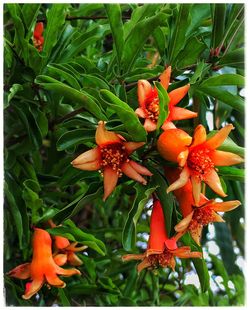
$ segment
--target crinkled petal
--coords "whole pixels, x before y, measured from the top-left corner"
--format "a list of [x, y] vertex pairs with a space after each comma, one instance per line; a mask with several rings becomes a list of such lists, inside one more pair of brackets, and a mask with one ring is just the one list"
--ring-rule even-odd
[[157, 124], [149, 119], [147, 118], [146, 118], [144, 123], [144, 127], [147, 132], [151, 132], [156, 130], [157, 128]]
[[77, 252], [82, 251], [88, 248], [89, 247], [85, 245], [79, 246], [81, 247], [76, 247], [78, 243], [76, 242], [74, 242], [70, 244], [67, 248], [68, 252], [69, 251]]
[[80, 155], [70, 163], [74, 166], [91, 162], [95, 161], [100, 159], [100, 152], [99, 147], [96, 147], [96, 148], [89, 150], [85, 152]]
[[190, 230], [191, 237], [192, 237], [195, 242], [199, 245], [200, 245], [200, 243], [202, 232], [203, 227], [202, 225], [197, 223], [197, 227], [194, 229]]
[[183, 151], [178, 155], [177, 160], [178, 164], [180, 167], [184, 167], [186, 163], [189, 153], [189, 150], [187, 149]]
[[16, 267], [7, 273], [8, 276], [21, 279], [28, 279], [30, 276], [30, 263], [25, 263]]
[[146, 80], [139, 80], [138, 83], [138, 90], [137, 95], [138, 93], [138, 99], [140, 107], [145, 108], [145, 103], [146, 99], [150, 96], [152, 92], [152, 88], [150, 83]]
[[237, 200], [232, 200], [234, 201], [218, 202], [214, 202], [211, 207], [212, 207], [213, 210], [219, 212], [225, 212], [233, 210], [242, 204], [241, 203], [241, 202]]
[[181, 173], [180, 174], [179, 179], [178, 179], [167, 188], [167, 193], [168, 193], [175, 190], [180, 188], [184, 186], [188, 181], [190, 176], [190, 173], [188, 167], [184, 167]]
[[77, 165], [73, 165], [73, 167], [81, 170], [92, 171], [99, 170], [101, 167], [100, 161], [98, 160], [95, 161], [86, 163]]
[[130, 154], [136, 150], [137, 149], [141, 147], [146, 143], [144, 142], [124, 142], [123, 145], [124, 145], [126, 150], [128, 154]]
[[176, 225], [175, 226], [174, 228], [176, 232], [180, 232], [185, 231], [188, 227], [192, 219], [194, 211], [192, 212], [184, 218]]
[[140, 174], [148, 176], [152, 176], [153, 174], [145, 167], [137, 163], [132, 160], [129, 161], [131, 162], [129, 162], [132, 167], [133, 168]]
[[57, 274], [53, 272], [49, 273], [51, 272], [46, 272], [45, 275], [47, 282], [51, 285], [56, 287], [60, 287], [62, 288], [66, 286], [65, 282], [64, 282], [56, 275]]
[[68, 277], [74, 275], [81, 275], [81, 272], [78, 270], [74, 268], [70, 269], [64, 269], [58, 266], [56, 266], [56, 273], [60, 275]]
[[169, 84], [171, 75], [171, 66], [168, 66], [160, 76], [159, 78], [160, 82], [165, 89], [168, 89]]
[[43, 285], [44, 281], [44, 279], [42, 278], [36, 278], [38, 279], [34, 279], [32, 282], [26, 283], [26, 287], [25, 294], [21, 297], [24, 299], [29, 299], [39, 291]]
[[139, 274], [143, 269], [150, 267], [151, 267], [151, 263], [149, 262], [148, 258], [144, 258], [142, 262], [138, 264], [137, 269], [137, 270]]
[[104, 193], [103, 200], [104, 202], [111, 193], [112, 193], [115, 188], [117, 184], [118, 179], [118, 175], [117, 171], [113, 170], [109, 167], [105, 167], [103, 172], [104, 184]]
[[211, 169], [211, 170], [206, 176], [204, 180], [204, 181], [214, 192], [223, 197], [225, 197], [227, 196], [223, 190], [219, 177], [217, 173], [214, 169]]
[[184, 108], [177, 107], [173, 107], [170, 113], [170, 120], [174, 121], [181, 120], [190, 119], [196, 117], [197, 117], [198, 113], [194, 112]]
[[103, 121], [99, 121], [95, 136], [96, 144], [100, 146], [100, 145], [104, 145], [108, 143], [116, 142], [120, 142], [121, 141], [118, 135], [115, 133], [111, 131], [106, 130], [105, 126], [105, 122]]
[[206, 132], [206, 130], [204, 126], [200, 124], [196, 127], [194, 132], [193, 139], [191, 146], [192, 147], [199, 145], [205, 142], [207, 137]]
[[168, 120], [165, 120], [161, 128], [165, 131], [165, 130], [172, 129], [176, 128], [176, 127], [173, 122], [172, 122], [167, 119]]
[[232, 129], [234, 129], [233, 125], [232, 124], [228, 124], [223, 128], [218, 131], [215, 135], [206, 141], [206, 146], [212, 149], [215, 149], [219, 147], [225, 140], [228, 136]]
[[146, 118], [147, 116], [147, 115], [144, 109], [142, 108], [137, 108], [135, 111], [136, 114], [141, 118]]
[[201, 182], [200, 178], [194, 175], [191, 176], [192, 190], [194, 200], [194, 204], [195, 206], [199, 206], [200, 201], [201, 187]]
[[55, 244], [57, 249], [63, 249], [69, 246], [70, 244], [69, 240], [67, 238], [60, 236], [55, 236]]
[[184, 98], [188, 91], [190, 87], [190, 84], [188, 84], [179, 88], [175, 89], [168, 94], [170, 99], [169, 105], [174, 106], [178, 103]]
[[239, 164], [244, 162], [244, 159], [238, 155], [230, 152], [227, 152], [216, 150], [215, 151], [211, 153], [210, 157], [213, 162], [215, 166], [227, 166]]
[[191, 252], [191, 251], [190, 247], [186, 246], [182, 247], [181, 247], [173, 251], [170, 252], [175, 256], [179, 257], [180, 258], [202, 258], [202, 253], [200, 252]]
[[212, 222], [225, 222], [223, 218], [218, 214], [216, 212], [212, 211], [212, 218], [213, 218]]
[[75, 266], [79, 266], [83, 264], [82, 260], [73, 252], [71, 251], [68, 253], [67, 260], [68, 261], [70, 265]]
[[138, 260], [143, 260], [145, 258], [145, 254], [144, 253], [142, 254], [131, 254], [123, 255], [122, 258], [123, 261]]
[[147, 181], [132, 167], [129, 162], [127, 162], [123, 164], [121, 168], [122, 171], [125, 175], [134, 180], [145, 185], [147, 184]]
[[172, 250], [170, 251], [177, 249], [177, 244], [175, 238], [169, 238], [171, 239], [166, 239], [164, 243], [168, 250]]
[[67, 260], [67, 255], [65, 254], [59, 253], [61, 254], [57, 254], [54, 256], [53, 257], [54, 262], [59, 266], [64, 266], [62, 265], [66, 264]]

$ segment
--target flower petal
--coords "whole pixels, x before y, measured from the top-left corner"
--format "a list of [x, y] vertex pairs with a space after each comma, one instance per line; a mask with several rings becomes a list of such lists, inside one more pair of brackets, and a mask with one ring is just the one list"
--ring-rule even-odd
[[79, 266], [83, 264], [82, 260], [73, 252], [70, 251], [68, 254], [67, 258], [67, 262], [68, 261], [70, 265], [75, 266]]
[[171, 239], [166, 239], [164, 243], [167, 249], [172, 251], [173, 250], [177, 249], [177, 244], [175, 238], [169, 238]]
[[239, 164], [244, 162], [244, 159], [238, 155], [234, 154], [234, 153], [215, 150], [215, 151], [211, 153], [210, 157], [212, 161], [213, 161], [215, 166], [227, 166]]
[[164, 131], [169, 129], [173, 129], [176, 128], [176, 127], [173, 122], [172, 122], [167, 119], [167, 121], [166, 119], [161, 127]]
[[194, 132], [193, 139], [191, 146], [192, 147], [199, 145], [205, 142], [207, 137], [206, 132], [206, 130], [204, 126], [200, 124], [196, 127]]
[[152, 176], [153, 174], [145, 167], [137, 163], [132, 160], [129, 161], [131, 162], [129, 162], [132, 167], [133, 168], [140, 174], [148, 176]]
[[57, 274], [68, 277], [74, 275], [79, 274], [77, 275], [81, 275], [81, 272], [78, 270], [74, 268], [70, 269], [64, 269], [58, 266], [57, 265], [56, 272]]
[[151, 132], [156, 130], [157, 128], [157, 124], [149, 119], [147, 118], [146, 118], [144, 123], [144, 127], [147, 132]]
[[214, 192], [223, 197], [225, 197], [227, 196], [223, 190], [219, 177], [217, 173], [214, 169], [211, 169], [211, 170], [206, 176], [204, 180], [204, 181]]
[[118, 179], [118, 175], [117, 171], [112, 170], [110, 167], [105, 167], [103, 172], [104, 184], [104, 193], [103, 200], [104, 202], [107, 198], [112, 192], [116, 186], [117, 184]]
[[53, 256], [53, 259], [55, 263], [59, 266], [64, 266], [62, 265], [66, 264], [67, 260], [67, 255], [65, 254], [55, 254], [57, 255]]
[[241, 203], [241, 202], [237, 200], [232, 200], [234, 201], [220, 202], [216, 202], [212, 204], [212, 208], [214, 211], [221, 212], [225, 212], [233, 210], [242, 204]]
[[73, 165], [73, 167], [81, 170], [92, 171], [99, 170], [101, 167], [100, 161], [98, 160], [95, 161], [86, 163], [77, 165]]
[[127, 162], [123, 164], [121, 168], [122, 171], [125, 175], [134, 180], [145, 185], [147, 184], [147, 181], [132, 167], [129, 162]]
[[171, 66], [168, 66], [160, 76], [159, 78], [160, 82], [165, 89], [168, 89], [169, 84], [171, 75]]
[[8, 276], [21, 279], [28, 279], [30, 276], [30, 263], [25, 263], [16, 267], [7, 273]]
[[63, 249], [69, 246], [70, 244], [69, 240], [67, 238], [60, 236], [55, 236], [55, 244], [57, 249]]
[[122, 258], [123, 261], [138, 260], [143, 260], [145, 258], [145, 254], [144, 253], [142, 254], [131, 254], [123, 255]]
[[215, 135], [206, 141], [206, 146], [208, 146], [210, 148], [215, 149], [219, 147], [224, 141], [227, 137], [232, 129], [234, 129], [233, 125], [232, 124], [228, 124], [223, 128], [218, 131]]
[[199, 206], [201, 190], [201, 182], [200, 178], [194, 175], [191, 176], [192, 190], [194, 200], [194, 204], [195, 206]]
[[212, 218], [213, 218], [212, 222], [225, 222], [223, 218], [218, 214], [216, 212], [212, 211]]
[[138, 99], [140, 107], [145, 108], [145, 103], [146, 99], [150, 96], [152, 92], [152, 88], [150, 83], [146, 80], [139, 80], [138, 83], [138, 91], [137, 89]]
[[42, 36], [44, 29], [44, 27], [43, 22], [40, 22], [36, 23], [36, 25], [34, 31], [34, 37], [36, 38], [40, 38]]
[[189, 153], [189, 150], [187, 149], [183, 151], [178, 155], [177, 160], [178, 164], [180, 167], [184, 167], [186, 163]]
[[142, 108], [137, 108], [135, 111], [136, 114], [141, 118], [146, 118], [147, 116], [147, 115], [144, 109]]
[[123, 145], [124, 145], [126, 150], [128, 154], [130, 154], [136, 150], [137, 149], [141, 147], [146, 143], [144, 142], [124, 142]]
[[180, 258], [202, 258], [202, 253], [200, 252], [191, 252], [190, 248], [190, 246], [188, 250], [186, 247], [182, 247], [172, 252], [172, 255], [173, 253], [175, 257], [176, 256]]
[[44, 282], [43, 278], [37, 278], [32, 281], [33, 282], [26, 283], [26, 288], [24, 296], [23, 294], [22, 297], [24, 299], [29, 299], [38, 292], [41, 288]]
[[185, 231], [188, 227], [192, 219], [194, 211], [192, 212], [181, 220], [174, 228], [176, 232], [178, 232]]
[[178, 107], [173, 107], [171, 111], [169, 116], [170, 120], [174, 121], [181, 120], [190, 119], [196, 117], [197, 117], [198, 113], [191, 111], [190, 110]]
[[168, 94], [170, 99], [169, 105], [174, 106], [178, 103], [184, 98], [188, 91], [190, 87], [190, 84], [188, 84], [179, 88], [175, 89]]
[[195, 242], [199, 245], [200, 245], [200, 241], [202, 233], [203, 226], [202, 225], [197, 223], [197, 227], [194, 229], [190, 230], [191, 237], [192, 237]]
[[95, 136], [96, 144], [100, 146], [101, 145], [114, 142], [120, 142], [120, 139], [116, 133], [106, 130], [105, 126], [105, 122], [103, 121], [99, 121]]
[[62, 288], [66, 286], [66, 283], [61, 280], [56, 274], [57, 273], [51, 272], [46, 272], [45, 276], [47, 281], [50, 285], [52, 285], [56, 287], [60, 287]]
[[96, 147], [96, 148], [89, 150], [83, 153], [73, 160], [71, 163], [73, 166], [82, 164], [98, 160], [101, 157], [99, 147]]
[[168, 193], [174, 190], [178, 189], [182, 187], [188, 182], [190, 175], [189, 169], [186, 167], [184, 167], [181, 173], [180, 172], [180, 176], [179, 179], [178, 179], [167, 188], [167, 193]]
[[139, 264], [138, 263], [137, 270], [139, 274], [142, 270], [151, 266], [151, 264], [148, 259], [149, 258], [144, 258], [142, 262]]

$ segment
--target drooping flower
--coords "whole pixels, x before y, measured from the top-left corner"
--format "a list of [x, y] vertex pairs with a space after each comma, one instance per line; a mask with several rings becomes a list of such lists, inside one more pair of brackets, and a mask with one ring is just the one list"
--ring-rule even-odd
[[[224, 202], [217, 202], [214, 200], [210, 200], [200, 193], [200, 201], [198, 206], [195, 206], [194, 200], [193, 198], [191, 181], [190, 180], [182, 187], [173, 191], [174, 194], [179, 204], [179, 207], [184, 218], [178, 223], [175, 227], [176, 232], [180, 233], [184, 233], [189, 231], [192, 237], [196, 243], [200, 245], [200, 240], [202, 233], [202, 228], [210, 223], [217, 222], [224, 222], [223, 218], [215, 212], [225, 212], [230, 211], [236, 208], [241, 204], [240, 201], [236, 200]], [[176, 168], [165, 167], [165, 175], [169, 181], [176, 181], [179, 177], [180, 173], [180, 169]]]
[[104, 192], [103, 201], [112, 193], [117, 183], [118, 179], [123, 173], [130, 178], [144, 185], [148, 184], [146, 180], [142, 175], [148, 176], [152, 176], [152, 173], [147, 169], [129, 158], [132, 152], [144, 145], [144, 142], [127, 142], [119, 135], [113, 132], [106, 130], [104, 121], [100, 121], [97, 128], [95, 138], [97, 146], [93, 149], [83, 153], [70, 163], [77, 169], [93, 171], [98, 170], [103, 173], [104, 183]]
[[171, 267], [174, 271], [175, 265], [175, 257], [184, 258], [202, 258], [202, 252], [192, 252], [189, 246], [178, 247], [177, 244], [178, 239], [184, 234], [181, 233], [171, 238], [168, 238], [165, 226], [164, 216], [162, 208], [160, 202], [157, 200], [155, 200], [153, 206], [150, 223], [150, 235], [148, 243], [148, 247], [145, 253], [141, 254], [131, 254], [125, 255], [121, 258], [125, 261], [134, 260], [142, 260], [137, 267], [138, 272], [146, 268], [150, 269], [160, 267]]
[[201, 124], [197, 126], [194, 133], [193, 139], [184, 131], [180, 129], [170, 129], [165, 131], [158, 139], [157, 146], [159, 152], [163, 158], [170, 161], [177, 162], [182, 169], [180, 176], [177, 180], [168, 187], [167, 192], [170, 192], [184, 186], [190, 178], [192, 185], [192, 189], [195, 205], [198, 206], [199, 204], [201, 189], [201, 184], [203, 180], [214, 192], [223, 197], [226, 196], [223, 189], [218, 175], [215, 166], [228, 166], [242, 163], [244, 160], [240, 156], [230, 152], [221, 151], [217, 149], [224, 141], [234, 127], [230, 124], [222, 128], [213, 136], [207, 139], [206, 130]]
[[[77, 247], [78, 242], [74, 242], [70, 243], [70, 242], [67, 238], [60, 236], [54, 236], [55, 250], [55, 252], [53, 252], [53, 258], [57, 265], [61, 266], [67, 263], [73, 266], [79, 266], [83, 264], [82, 260], [74, 253], [78, 252], [83, 251], [88, 248], [87, 246], [83, 245], [79, 247]], [[52, 228], [56, 227], [56, 226], [52, 220], [48, 221]]]
[[[152, 87], [150, 83], [146, 80], [138, 80], [138, 99], [140, 107], [136, 109], [135, 113], [140, 117], [145, 119], [144, 128], [149, 132], [156, 130], [159, 113], [159, 101], [157, 89], [156, 87]], [[163, 131], [170, 128], [175, 128], [173, 121], [193, 118], [197, 116], [197, 113], [191, 111], [183, 108], [177, 107], [175, 106], [185, 97], [190, 87], [189, 83], [184, 86], [173, 90], [168, 94], [170, 99], [169, 104], [169, 113], [162, 127]], [[169, 85], [171, 73], [171, 65], [160, 75], [159, 79], [163, 87], [167, 90]]]
[[52, 254], [52, 241], [50, 236], [48, 232], [44, 230], [39, 228], [35, 228], [33, 239], [33, 257], [31, 263], [22, 264], [11, 270], [8, 274], [9, 276], [21, 279], [26, 279], [30, 278], [32, 281], [27, 283], [25, 293], [22, 297], [25, 299], [29, 299], [40, 290], [44, 283], [48, 282], [48, 284], [53, 286], [62, 288], [66, 286], [65, 282], [62, 281], [57, 275], [70, 276], [78, 274], [80, 275], [82, 273], [76, 269], [64, 269], [58, 266], [54, 261]]
[[44, 42], [43, 32], [44, 30], [44, 26], [42, 22], [38, 22], [35, 27], [33, 35], [33, 43], [37, 50], [40, 52], [42, 51]]

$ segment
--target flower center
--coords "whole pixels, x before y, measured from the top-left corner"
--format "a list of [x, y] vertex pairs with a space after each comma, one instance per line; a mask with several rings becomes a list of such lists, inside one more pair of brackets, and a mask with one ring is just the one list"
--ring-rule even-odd
[[152, 92], [152, 93], [147, 99], [145, 103], [147, 115], [147, 119], [148, 118], [155, 123], [157, 122], [159, 115], [159, 100], [158, 95], [156, 90], [154, 89]]
[[125, 146], [124, 146], [120, 143], [111, 143], [113, 144], [108, 144], [104, 146], [100, 146], [101, 156], [101, 164], [102, 168], [109, 166], [110, 167], [115, 171], [117, 171], [117, 173], [120, 177], [122, 175], [121, 170], [121, 166], [124, 162], [128, 162], [129, 161], [127, 152], [126, 151]]
[[197, 175], [202, 179], [214, 166], [214, 164], [210, 157], [211, 151], [210, 149], [206, 148], [196, 148], [190, 152], [188, 156], [187, 163], [188, 167]]
[[195, 208], [195, 209], [192, 220], [189, 227], [190, 230], [194, 229], [199, 225], [205, 226], [212, 222], [213, 222], [213, 211], [211, 207], [209, 206], [204, 206], [206, 207]]
[[173, 254], [171, 253], [165, 248], [163, 252], [164, 253], [158, 254], [153, 254], [148, 256], [148, 259], [150, 263], [153, 268], [158, 268], [160, 266], [164, 268], [165, 267], [167, 267], [171, 265], [171, 261], [173, 257]]

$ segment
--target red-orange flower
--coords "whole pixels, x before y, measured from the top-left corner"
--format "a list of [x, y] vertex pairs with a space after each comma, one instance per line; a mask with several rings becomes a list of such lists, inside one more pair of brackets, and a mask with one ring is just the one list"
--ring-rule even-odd
[[132, 179], [146, 185], [147, 183], [146, 179], [141, 175], [149, 176], [153, 175], [149, 170], [129, 158], [130, 154], [146, 143], [142, 142], [127, 142], [119, 135], [113, 132], [106, 130], [104, 121], [99, 121], [95, 137], [97, 147], [93, 149], [83, 153], [71, 162], [74, 167], [83, 170], [99, 170], [103, 173], [104, 183], [104, 192], [103, 201], [112, 193], [117, 183], [118, 179], [123, 173]]
[[[157, 89], [156, 87], [152, 87], [147, 80], [138, 80], [138, 99], [140, 107], [136, 109], [135, 113], [140, 117], [145, 119], [144, 128], [149, 132], [156, 130], [159, 113], [159, 101]], [[189, 83], [186, 85], [169, 92], [169, 113], [162, 127], [163, 131], [170, 128], [176, 128], [172, 121], [188, 119], [192, 118], [197, 116], [197, 113], [191, 111], [183, 108], [177, 107], [175, 106], [185, 97], [190, 87]], [[159, 77], [161, 83], [163, 87], [167, 90], [169, 85], [171, 73], [171, 66], [169, 66]]]
[[184, 258], [202, 258], [202, 252], [191, 252], [190, 246], [185, 246], [178, 248], [177, 243], [178, 239], [184, 234], [181, 233], [176, 235], [176, 236], [169, 239], [166, 231], [163, 211], [160, 203], [158, 200], [154, 202], [151, 216], [150, 225], [150, 235], [148, 243], [148, 247], [145, 253], [141, 254], [129, 254], [122, 257], [124, 261], [135, 260], [139, 260], [143, 261], [137, 266], [138, 273], [145, 268], [149, 268], [150, 269], [160, 267], [171, 267], [174, 271], [175, 265], [175, 257]]
[[81, 274], [80, 270], [74, 269], [64, 269], [60, 267], [54, 262], [52, 254], [52, 241], [50, 236], [48, 232], [42, 229], [35, 228], [33, 239], [33, 255], [32, 262], [23, 264], [18, 266], [12, 270], [8, 274], [9, 276], [21, 279], [26, 279], [30, 278], [32, 281], [26, 284], [26, 288], [25, 293], [22, 297], [25, 299], [29, 299], [40, 290], [44, 283], [46, 282], [50, 285], [63, 288], [67, 285], [57, 275], [67, 276], [71, 276], [77, 274]]
[[184, 131], [180, 129], [170, 129], [165, 131], [159, 138], [157, 144], [158, 149], [162, 157], [171, 161], [177, 162], [182, 169], [179, 179], [177, 180], [168, 187], [167, 192], [175, 190], [184, 186], [190, 178], [192, 184], [192, 188], [195, 205], [199, 205], [201, 189], [201, 182], [203, 181], [215, 192], [222, 197], [226, 196], [223, 189], [218, 175], [215, 166], [228, 166], [242, 163], [244, 160], [239, 156], [234, 153], [216, 150], [224, 141], [230, 132], [234, 128], [230, 123], [220, 130], [213, 136], [211, 138], [207, 139], [205, 128], [201, 125], [198, 125], [195, 130], [193, 139]]
[[[194, 200], [193, 198], [191, 181], [190, 180], [182, 187], [173, 191], [174, 194], [179, 204], [179, 207], [184, 218], [178, 223], [175, 227], [176, 232], [180, 233], [184, 233], [189, 231], [192, 237], [198, 245], [200, 242], [203, 227], [213, 222], [224, 222], [223, 218], [215, 212], [226, 212], [232, 210], [236, 208], [240, 205], [240, 201], [236, 200], [224, 202], [217, 202], [214, 200], [210, 200], [200, 193], [200, 201], [198, 206], [195, 206]], [[169, 181], [174, 181], [179, 178], [180, 173], [180, 169], [167, 167], [165, 169], [165, 175]]]
[[42, 22], [38, 22], [35, 27], [33, 35], [33, 43], [35, 47], [36, 47], [39, 52], [41, 52], [43, 48], [44, 40], [44, 39], [42, 35], [44, 30], [44, 26]]

